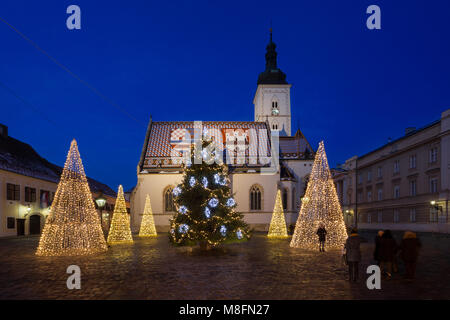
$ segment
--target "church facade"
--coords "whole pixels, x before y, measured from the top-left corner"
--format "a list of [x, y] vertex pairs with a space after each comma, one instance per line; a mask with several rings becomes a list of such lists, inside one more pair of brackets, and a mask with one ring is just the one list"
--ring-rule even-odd
[[300, 130], [291, 136], [291, 112], [290, 93], [291, 85], [286, 80], [286, 76], [277, 66], [277, 55], [271, 32], [266, 54], [266, 69], [258, 77], [256, 92], [253, 100], [255, 116], [253, 121], [169, 121], [159, 122], [150, 120], [137, 170], [137, 184], [130, 195], [131, 217], [131, 225], [133, 232], [138, 232], [142, 218], [146, 195], [150, 195], [153, 213], [158, 231], [165, 231], [169, 229], [169, 220], [176, 211], [173, 201], [173, 188], [182, 181], [182, 165], [183, 157], [198, 136], [199, 131], [201, 137], [206, 132], [223, 148], [224, 162], [227, 164], [232, 191], [237, 204], [237, 210], [243, 213], [245, 221], [257, 230], [268, 230], [276, 197], [277, 189], [281, 190], [284, 210], [287, 224], [295, 224], [300, 206], [300, 197], [305, 193], [306, 179], [312, 168], [314, 151]]

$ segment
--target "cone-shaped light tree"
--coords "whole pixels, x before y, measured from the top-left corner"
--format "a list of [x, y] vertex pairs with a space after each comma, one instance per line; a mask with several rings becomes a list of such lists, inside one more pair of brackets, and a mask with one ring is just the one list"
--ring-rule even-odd
[[122, 184], [119, 187], [115, 205], [113, 215], [109, 232], [107, 240], [108, 244], [131, 243], [133, 242], [130, 226], [130, 220], [129, 216], [127, 212], [126, 203], [124, 197]]
[[326, 240], [326, 247], [331, 248], [342, 248], [347, 237], [346, 229], [340, 204], [328, 164], [323, 142], [322, 140], [319, 145], [313, 165], [305, 195], [302, 199], [302, 204], [290, 246], [311, 249], [316, 249], [318, 246], [318, 237], [316, 233], [320, 223], [323, 223], [327, 231]]
[[287, 238], [288, 236], [283, 207], [281, 197], [281, 191], [278, 189], [275, 203], [268, 234], [268, 238]]
[[40, 239], [36, 254], [43, 256], [61, 256], [84, 255], [97, 253], [106, 251], [107, 247], [101, 226], [99, 217], [94, 204], [78, 149], [76, 140], [74, 139], [71, 144], [56, 192], [53, 202]]
[[236, 203], [233, 197], [229, 186], [228, 169], [214, 152], [209, 152], [212, 140], [202, 141], [201, 152], [195, 153], [192, 146], [191, 151], [191, 158], [187, 159], [188, 165], [183, 167], [184, 171], [182, 182], [173, 189], [174, 199], [177, 211], [170, 223], [169, 239], [175, 245], [200, 245], [201, 250], [216, 246], [227, 240], [245, 240], [250, 238], [249, 226], [243, 221], [243, 215], [236, 211]]
[[139, 236], [142, 237], [153, 237], [157, 236], [151, 205], [150, 198], [149, 194], [147, 194], [145, 204], [143, 215], [140, 228]]

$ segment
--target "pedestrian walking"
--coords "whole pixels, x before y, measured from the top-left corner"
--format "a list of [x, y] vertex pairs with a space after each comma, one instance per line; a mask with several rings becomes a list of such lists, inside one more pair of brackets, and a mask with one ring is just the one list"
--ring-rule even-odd
[[320, 223], [319, 227], [316, 233], [318, 233], [317, 234], [319, 238], [319, 251], [321, 252], [325, 252], [325, 246], [326, 236], [327, 232], [323, 223]]
[[383, 232], [381, 229], [377, 234], [375, 238], [375, 244], [374, 255], [374, 259], [379, 267], [381, 264], [380, 251], [381, 241], [383, 233]]
[[415, 232], [406, 231], [403, 236], [400, 247], [400, 253], [401, 257], [405, 264], [406, 273], [405, 274], [405, 278], [409, 280], [414, 279], [418, 256], [421, 245], [421, 243]]
[[349, 281], [357, 282], [359, 275], [359, 264], [361, 260], [361, 254], [360, 245], [362, 241], [360, 237], [357, 232], [357, 229], [353, 228], [351, 231], [350, 235], [347, 239], [345, 244], [346, 256], [349, 269]]
[[392, 275], [393, 264], [394, 262], [395, 256], [397, 252], [397, 244], [390, 230], [385, 230], [381, 238], [380, 247], [380, 251], [381, 267], [382, 273], [386, 275], [389, 280]]

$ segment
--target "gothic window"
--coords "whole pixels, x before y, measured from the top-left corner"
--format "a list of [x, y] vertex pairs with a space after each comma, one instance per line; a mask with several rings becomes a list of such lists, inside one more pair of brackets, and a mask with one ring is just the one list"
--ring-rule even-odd
[[272, 130], [278, 130], [278, 124], [277, 123], [273, 123], [272, 126]]
[[292, 199], [291, 197], [292, 205], [292, 211], [295, 211], [296, 209], [296, 190], [297, 189], [293, 188], [292, 193]]
[[277, 101], [272, 101], [272, 115], [277, 115], [279, 114], [278, 103]]
[[287, 210], [288, 202], [288, 190], [286, 187], [284, 190], [283, 188], [282, 195], [282, 201], [283, 209], [286, 210]]
[[262, 188], [258, 186], [255, 185], [251, 187], [250, 192], [250, 210], [261, 210], [261, 204], [262, 192]]
[[173, 188], [168, 186], [164, 192], [164, 211], [167, 212], [173, 212], [175, 211], [175, 207], [173, 199]]

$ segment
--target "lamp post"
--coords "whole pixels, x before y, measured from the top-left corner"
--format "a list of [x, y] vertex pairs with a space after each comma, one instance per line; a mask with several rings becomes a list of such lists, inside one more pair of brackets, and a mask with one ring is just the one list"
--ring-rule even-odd
[[102, 192], [101, 191], [99, 195], [95, 200], [97, 206], [100, 210], [100, 215], [102, 230], [103, 228], [103, 218], [102, 211], [106, 203], [106, 198], [104, 197]]

